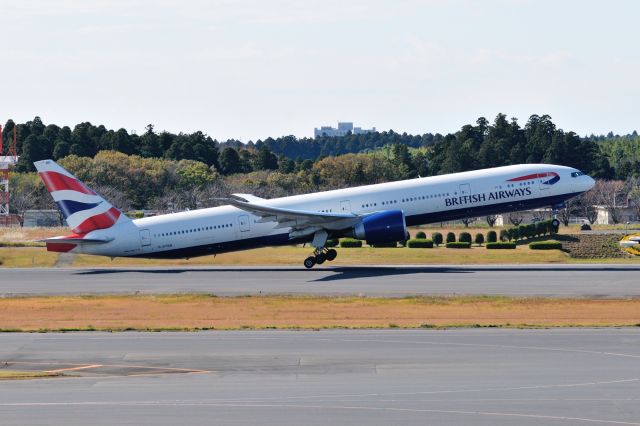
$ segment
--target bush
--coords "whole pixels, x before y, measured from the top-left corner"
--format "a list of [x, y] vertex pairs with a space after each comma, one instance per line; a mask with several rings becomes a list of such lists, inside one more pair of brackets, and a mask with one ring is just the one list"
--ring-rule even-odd
[[363, 241], [350, 238], [343, 238], [345, 239], [341, 239], [339, 244], [341, 248], [357, 248], [362, 247], [362, 242]]
[[586, 224], [581, 225], [581, 231], [588, 231], [592, 230], [592, 229], [590, 225], [585, 223]]
[[529, 243], [529, 248], [533, 250], [560, 250], [562, 249], [562, 245], [560, 242], [556, 241], [541, 241], [537, 242], [533, 242]]
[[508, 231], [505, 229], [501, 229], [500, 232], [500, 241], [508, 241], [509, 239], [508, 235]]
[[339, 239], [328, 239], [325, 244], [325, 247], [334, 247], [338, 246], [339, 241], [337, 240]]
[[534, 224], [531, 224], [527, 225], [527, 238], [532, 238], [535, 236], [536, 230], [536, 225]]
[[408, 248], [433, 248], [434, 243], [432, 240], [428, 239], [419, 239], [415, 238], [417, 239], [412, 239], [408, 240], [407, 245]]
[[416, 239], [426, 239], [426, 235], [425, 232], [421, 231], [420, 231], [416, 233], [415, 238]]
[[511, 242], [489, 242], [485, 245], [487, 249], [514, 249], [516, 248], [516, 244]]
[[497, 235], [496, 231], [492, 230], [490, 230], [487, 235], [487, 242], [491, 243], [497, 241]]
[[437, 232], [436, 232], [432, 234], [432, 239], [435, 245], [439, 246], [440, 245], [443, 243], [443, 237], [441, 233]]
[[466, 242], [471, 243], [472, 241], [472, 237], [470, 233], [466, 232], [462, 232], [459, 236], [458, 241], [462, 242]]
[[377, 248], [396, 248], [397, 246], [397, 242], [391, 242], [387, 243], [377, 243], [372, 245], [372, 247]]
[[467, 248], [467, 249], [471, 247], [471, 243], [469, 242], [447, 242], [446, 244], [446, 248], [451, 248], [460, 249]]
[[481, 245], [484, 243], [485, 239], [483, 234], [481, 233], [477, 233], [474, 240], [476, 244]]
[[456, 241], [456, 237], [454, 233], [452, 232], [448, 232], [446, 236], [446, 240], [447, 244], [450, 243], [454, 242]]

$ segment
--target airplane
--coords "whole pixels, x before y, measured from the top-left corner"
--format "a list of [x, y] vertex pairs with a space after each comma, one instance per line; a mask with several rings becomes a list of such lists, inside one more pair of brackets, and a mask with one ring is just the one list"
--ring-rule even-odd
[[33, 164], [74, 234], [45, 239], [47, 251], [82, 253], [115, 257], [161, 258], [165, 259], [188, 258], [267, 246], [289, 245], [310, 242], [314, 252], [302, 262], [307, 269], [336, 258], [337, 250], [325, 246], [328, 238], [351, 237], [375, 244], [403, 241], [409, 237], [406, 227], [551, 206], [557, 227], [556, 212], [565, 201], [593, 188], [595, 181], [580, 170], [560, 165], [534, 164], [515, 165], [370, 185], [270, 199], [266, 199], [248, 194], [234, 194], [222, 199], [227, 205], [155, 216], [132, 220], [54, 161], [43, 160]]

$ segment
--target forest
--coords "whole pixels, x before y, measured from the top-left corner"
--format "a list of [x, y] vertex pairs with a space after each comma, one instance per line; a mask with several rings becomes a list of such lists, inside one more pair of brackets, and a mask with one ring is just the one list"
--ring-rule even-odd
[[516, 119], [499, 113], [492, 122], [482, 117], [454, 133], [413, 135], [388, 131], [339, 137], [299, 138], [289, 136], [253, 141], [244, 144], [236, 140], [218, 141], [202, 132], [184, 133], [157, 132], [151, 123], [141, 135], [123, 129], [113, 130], [86, 122], [70, 127], [43, 123], [39, 116], [25, 123], [7, 122], [3, 128], [4, 141], [11, 139], [15, 126], [20, 160], [11, 180], [14, 188], [13, 210], [51, 206], [48, 197], [40, 197], [43, 188], [34, 172], [32, 162], [51, 157], [124, 209], [147, 209], [172, 210], [216, 205], [213, 198], [233, 192], [248, 192], [269, 198], [286, 195], [513, 164], [542, 162], [572, 166], [603, 180], [636, 181], [640, 176], [640, 138], [636, 133], [620, 136], [613, 134], [583, 137], [557, 127], [549, 115], [532, 115], [522, 127]]

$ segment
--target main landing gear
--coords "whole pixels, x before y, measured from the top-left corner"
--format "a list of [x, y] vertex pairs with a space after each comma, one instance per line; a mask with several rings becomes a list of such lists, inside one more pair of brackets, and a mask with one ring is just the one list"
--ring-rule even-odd
[[333, 261], [337, 256], [337, 251], [334, 249], [327, 249], [323, 247], [322, 248], [318, 248], [314, 250], [314, 255], [307, 257], [304, 261], [304, 266], [309, 269], [318, 264], [322, 264], [326, 261]]
[[328, 236], [327, 232], [323, 230], [320, 230], [315, 233], [313, 238], [312, 245], [315, 249], [313, 255], [306, 258], [303, 263], [305, 267], [309, 269], [318, 264], [322, 264], [326, 261], [333, 261], [337, 256], [337, 251], [334, 249], [327, 249], [325, 246]]

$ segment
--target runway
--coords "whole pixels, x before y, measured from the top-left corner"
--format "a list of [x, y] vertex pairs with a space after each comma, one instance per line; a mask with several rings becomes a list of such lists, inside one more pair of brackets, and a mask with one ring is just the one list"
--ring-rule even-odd
[[531, 330], [474, 329], [470, 330], [394, 330], [297, 332], [293, 331], [169, 333], [0, 334], [0, 357], [3, 368], [66, 368], [78, 377], [0, 382], [0, 416], [3, 425], [46, 424], [84, 425], [88, 424], [185, 425], [198, 424], [241, 425], [391, 425], [440, 425], [463, 424], [486, 425], [554, 425], [607, 424], [640, 425], [640, 329], [577, 329]]
[[327, 267], [310, 270], [288, 267], [133, 268], [77, 269], [42, 268], [38, 269], [0, 269], [0, 296], [31, 295], [116, 294], [203, 293], [225, 296], [268, 294], [362, 295], [371, 296], [396, 297], [415, 295], [448, 295], [452, 294], [611, 298], [640, 296], [640, 265], [577, 265], [470, 266], [382, 266], [360, 267]]

